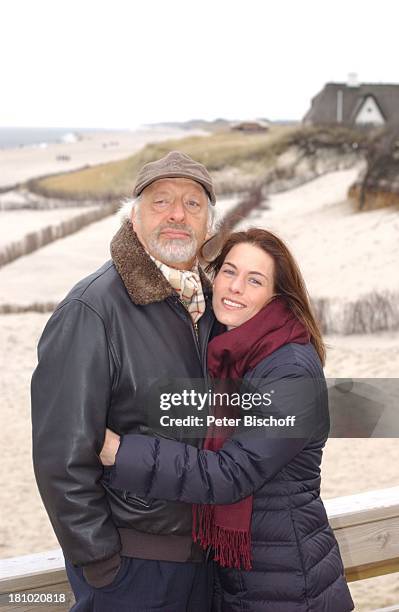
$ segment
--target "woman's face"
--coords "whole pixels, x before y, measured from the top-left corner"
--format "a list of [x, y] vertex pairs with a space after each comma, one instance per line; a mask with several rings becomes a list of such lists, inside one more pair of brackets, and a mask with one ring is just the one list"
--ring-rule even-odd
[[215, 278], [213, 294], [213, 307], [216, 318], [230, 329], [242, 324], [259, 312], [274, 295], [274, 262], [271, 256], [259, 247], [246, 243], [241, 243], [234, 246], [227, 255], [222, 266]]

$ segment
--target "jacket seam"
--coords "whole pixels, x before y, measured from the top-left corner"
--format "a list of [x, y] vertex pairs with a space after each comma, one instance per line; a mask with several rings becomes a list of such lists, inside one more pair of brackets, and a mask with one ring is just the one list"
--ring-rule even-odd
[[92, 567], [103, 562], [107, 561], [111, 559], [121, 552], [121, 547], [120, 545], [119, 549], [110, 555], [106, 557], [102, 557], [101, 559], [97, 559], [88, 563], [86, 563], [82, 565], [77, 565], [78, 567], [82, 567], [82, 569]]
[[341, 578], [343, 578], [344, 577], [342, 573], [339, 574], [339, 575], [316, 595], [312, 598], [314, 599], [318, 598], [321, 595], [336, 582]]
[[[55, 308], [54, 313], [61, 309], [73, 300], [80, 301], [90, 307], [90, 305], [82, 299], [81, 299], [84, 294], [92, 284], [107, 272], [114, 264], [111, 259], [107, 268], [100, 273], [99, 273], [81, 290], [80, 294], [76, 297], [67, 297]], [[96, 310], [92, 308], [100, 318], [102, 318]]]
[[308, 612], [310, 612], [310, 607], [308, 595], [308, 590], [307, 579], [304, 562], [303, 556], [300, 544], [300, 540], [298, 536], [294, 518], [292, 510], [291, 497], [292, 496], [288, 495], [289, 507], [290, 515], [297, 546], [298, 553], [300, 561], [302, 571], [304, 586], [304, 596]]
[[328, 523], [324, 523], [323, 525], [315, 530], [312, 531], [304, 536], [300, 539], [300, 542], [306, 542], [308, 539], [317, 535], [326, 529], [329, 525]]
[[178, 494], [178, 499], [181, 500], [186, 480], [187, 471], [187, 467], [189, 459], [189, 454], [187, 445], [185, 445], [184, 452], [184, 460], [183, 471], [182, 476], [180, 480], [180, 484]]
[[[284, 363], [284, 367], [294, 366], [299, 368], [302, 370], [301, 375], [305, 375], [313, 379], [315, 376], [315, 372], [310, 368], [309, 368], [308, 364], [299, 359], [294, 350], [291, 346], [285, 344], [285, 347], [288, 347], [290, 354], [287, 362]], [[275, 370], [281, 368], [281, 364], [279, 363], [274, 365], [272, 360], [276, 358], [273, 352], [268, 358], [270, 361], [271, 369], [268, 369], [267, 376], [271, 375]], [[314, 357], [309, 357], [312, 364], [314, 366]], [[254, 372], [258, 366], [255, 366], [250, 372]], [[248, 375], [246, 374], [244, 378]], [[265, 375], [263, 373], [262, 377]]]
[[155, 437], [154, 446], [154, 457], [153, 466], [149, 476], [148, 485], [145, 495], [147, 499], [151, 496], [151, 492], [154, 480], [158, 471], [159, 464], [160, 446], [161, 442], [159, 438]]
[[[245, 600], [244, 601], [242, 597], [239, 598], [240, 612], [248, 612], [248, 608], [247, 608]], [[238, 574], [241, 592], [245, 592], [245, 587], [242, 573], [241, 570]]]
[[115, 365], [116, 374], [115, 379], [112, 384], [112, 392], [117, 385], [117, 381], [119, 380], [120, 368], [120, 362], [116, 352], [116, 350], [109, 331], [102, 316], [93, 306], [82, 299], [78, 297], [73, 297], [64, 304], [62, 305], [60, 309], [73, 301], [78, 302], [96, 314], [101, 321], [103, 326], [108, 346], [113, 360]]
[[323, 555], [324, 556], [320, 559], [313, 565], [308, 569], [309, 573], [311, 571], [325, 559], [336, 547], [336, 544], [335, 541], [327, 553]]
[[[101, 271], [101, 273], [99, 273], [83, 288], [81, 293], [79, 297], [82, 297], [84, 294], [95, 281], [102, 276], [114, 265], [111, 259], [106, 269]], [[72, 299], [76, 299], [75, 298], [72, 298]], [[77, 299], [79, 299], [80, 298], [76, 298]]]
[[[313, 489], [308, 489], [310, 490], [302, 491], [298, 491], [287, 493], [288, 492], [282, 493], [268, 493], [267, 497], [269, 498], [267, 499], [274, 498], [280, 498], [287, 497], [287, 495], [294, 496], [302, 495], [310, 493], [315, 490]], [[294, 482], [292, 481], [279, 481], [273, 484], [280, 484], [280, 482]], [[300, 506], [293, 506], [297, 508], [302, 507]], [[315, 498], [311, 501], [313, 501], [318, 498]]]
[[277, 540], [252, 540], [252, 544], [258, 546], [268, 546], [270, 545], [274, 547], [280, 547], [285, 548], [294, 547], [298, 546], [296, 540], [285, 541]]
[[[288, 510], [288, 508], [268, 508], [258, 507], [258, 506], [254, 504], [254, 511], [271, 512], [280, 512], [286, 510]], [[293, 506], [294, 509], [301, 509], [315, 501], [318, 498], [313, 498], [309, 501], [308, 501], [303, 504]], [[270, 495], [270, 498], [277, 497], [281, 498], [282, 497], [293, 496], [302, 494], [302, 492], [297, 492], [299, 493], [286, 493], [285, 495], [281, 495], [277, 496]]]

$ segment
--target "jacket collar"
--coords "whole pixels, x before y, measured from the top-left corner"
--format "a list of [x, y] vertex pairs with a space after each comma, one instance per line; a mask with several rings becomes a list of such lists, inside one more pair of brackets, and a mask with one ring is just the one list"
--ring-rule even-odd
[[[111, 242], [111, 257], [133, 303], [137, 305], [144, 305], [162, 301], [171, 296], [176, 296], [177, 294], [145, 250], [134, 231], [130, 220], [126, 220], [114, 236]], [[211, 292], [211, 283], [199, 266], [199, 271], [204, 294], [208, 296]]]

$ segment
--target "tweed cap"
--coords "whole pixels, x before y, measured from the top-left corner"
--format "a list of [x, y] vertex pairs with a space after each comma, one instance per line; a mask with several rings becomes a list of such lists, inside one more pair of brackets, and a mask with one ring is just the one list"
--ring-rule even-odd
[[208, 194], [212, 205], [215, 205], [216, 199], [212, 178], [204, 165], [194, 160], [186, 154], [178, 151], [172, 151], [164, 157], [158, 160], [145, 164], [138, 173], [133, 193], [134, 197], [138, 197], [144, 189], [154, 181], [165, 178], [187, 178], [195, 181], [201, 184]]

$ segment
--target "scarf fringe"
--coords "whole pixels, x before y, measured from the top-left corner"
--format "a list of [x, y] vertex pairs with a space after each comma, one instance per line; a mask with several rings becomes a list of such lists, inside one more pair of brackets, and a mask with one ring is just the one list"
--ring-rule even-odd
[[198, 543], [202, 548], [207, 549], [210, 545], [214, 551], [214, 560], [218, 562], [222, 567], [233, 567], [239, 569], [252, 570], [251, 557], [251, 540], [250, 531], [234, 529], [228, 529], [215, 524], [214, 517], [214, 506], [205, 505], [207, 506], [196, 506], [193, 515], [193, 529], [192, 533], [193, 541]]

